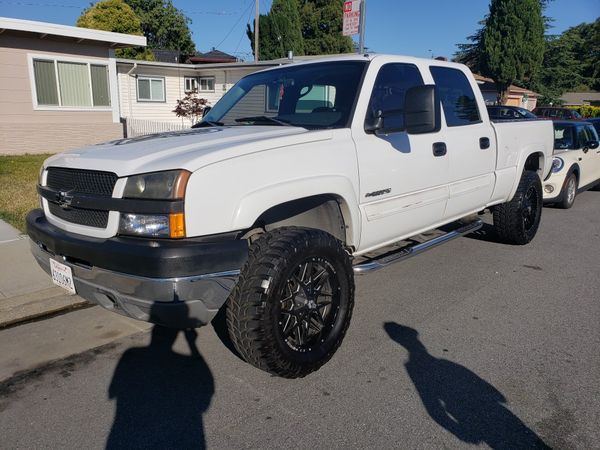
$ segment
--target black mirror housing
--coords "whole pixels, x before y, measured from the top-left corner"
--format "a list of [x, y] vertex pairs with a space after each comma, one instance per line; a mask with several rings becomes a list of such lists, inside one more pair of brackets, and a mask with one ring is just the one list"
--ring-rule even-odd
[[595, 149], [599, 147], [600, 143], [600, 142], [595, 140], [591, 140], [587, 142], [586, 147], [590, 148], [591, 149]]
[[435, 85], [424, 85], [411, 88], [406, 92], [404, 105], [405, 125], [406, 132], [409, 134], [420, 134], [431, 133], [439, 131], [441, 127], [441, 114], [440, 103]]

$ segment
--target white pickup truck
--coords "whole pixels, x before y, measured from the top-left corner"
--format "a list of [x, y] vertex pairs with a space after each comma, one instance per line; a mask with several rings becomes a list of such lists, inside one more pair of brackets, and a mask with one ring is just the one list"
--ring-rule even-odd
[[[208, 323], [224, 307], [229, 335], [242, 358], [261, 369], [285, 377], [302, 377], [322, 366], [339, 347], [350, 322], [354, 299], [354, 275], [375, 270], [482, 227], [475, 214], [490, 208], [499, 238], [510, 244], [526, 244], [537, 234], [542, 208], [542, 183], [552, 166], [553, 134], [551, 121], [523, 121], [491, 123], [475, 79], [465, 66], [447, 62], [386, 55], [353, 55], [303, 63], [295, 63], [249, 75], [240, 81], [190, 130], [120, 140], [52, 156], [43, 164], [38, 189], [43, 207], [29, 213], [26, 223], [36, 259], [58, 284], [112, 311], [169, 327], [196, 327]], [[372, 255], [385, 246], [445, 225], [447, 233], [378, 257]], [[458, 219], [476, 217], [453, 227]]]

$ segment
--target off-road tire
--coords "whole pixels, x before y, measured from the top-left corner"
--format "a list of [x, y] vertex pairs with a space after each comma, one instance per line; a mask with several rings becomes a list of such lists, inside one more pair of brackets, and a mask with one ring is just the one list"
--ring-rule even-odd
[[[341, 242], [324, 231], [294, 227], [284, 227], [264, 234], [250, 246], [248, 259], [241, 271], [239, 279], [226, 304], [227, 327], [234, 346], [244, 360], [258, 368], [279, 376], [289, 378], [303, 377], [318, 369], [330, 359], [341, 344], [351, 319], [354, 300], [354, 282], [351, 261]], [[298, 317], [312, 317], [316, 310], [325, 317], [318, 320], [307, 319], [309, 325], [295, 330], [290, 337], [288, 318], [294, 323], [302, 323]], [[296, 347], [289, 343], [301, 332], [306, 332], [306, 342]], [[310, 273], [307, 278], [299, 272], [303, 266], [306, 274], [310, 263]], [[307, 288], [308, 284], [299, 281], [309, 279], [314, 288]], [[324, 323], [320, 332], [308, 327], [317, 327]], [[320, 267], [328, 272], [319, 276]], [[328, 293], [323, 292], [326, 282]], [[303, 302], [304, 306], [296, 307]]]
[[530, 242], [535, 236], [539, 227], [541, 217], [543, 197], [542, 190], [542, 185], [537, 173], [532, 171], [525, 171], [522, 176], [515, 194], [511, 201], [495, 206], [493, 210], [493, 219], [494, 227], [501, 240], [507, 243], [517, 245], [524, 245]]
[[[565, 179], [561, 193], [561, 201], [556, 205], [563, 209], [570, 209], [574, 204], [577, 193], [578, 183], [577, 177], [575, 173], [571, 172]], [[574, 191], [570, 192], [571, 188]]]

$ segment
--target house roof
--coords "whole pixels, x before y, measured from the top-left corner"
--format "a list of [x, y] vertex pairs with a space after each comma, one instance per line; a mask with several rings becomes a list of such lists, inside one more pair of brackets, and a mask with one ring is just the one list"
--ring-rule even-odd
[[238, 60], [236, 57], [215, 49], [213, 49], [206, 53], [200, 53], [196, 55], [189, 57], [189, 61], [192, 63], [226, 63], [237, 62]]
[[600, 102], [600, 92], [570, 92], [562, 95], [560, 98], [566, 105], [582, 105], [586, 103]]
[[126, 59], [121, 59], [119, 58], [116, 60], [118, 64], [124, 64], [142, 66], [150, 66], [175, 69], [239, 69], [256, 67], [262, 69], [283, 65], [279, 62], [272, 61], [244, 62], [224, 63], [202, 64], [194, 64], [172, 63], [156, 61], [149, 61]]
[[91, 41], [107, 43], [112, 47], [118, 48], [129, 47], [139, 47], [146, 46], [146, 38], [142, 36], [131, 35], [78, 27], [42, 22], [0, 17], [0, 32], [7, 30], [27, 34], [34, 34], [41, 38], [52, 37], [65, 38], [74, 40], [78, 43], [85, 41]]
[[[490, 78], [485, 77], [479, 74], [473, 73], [474, 77], [479, 85], [481, 92], [497, 92], [496, 83]], [[540, 94], [530, 90], [514, 85], [510, 85], [509, 90], [509, 94], [516, 95], [521, 95], [526, 94], [530, 97], [538, 97]]]

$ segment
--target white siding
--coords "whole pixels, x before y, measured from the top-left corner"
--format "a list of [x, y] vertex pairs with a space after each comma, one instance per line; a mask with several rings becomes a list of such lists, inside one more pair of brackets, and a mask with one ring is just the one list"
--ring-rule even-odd
[[[185, 124], [190, 122], [186, 119], [179, 118], [172, 112], [176, 105], [176, 101], [185, 96], [184, 77], [215, 77], [215, 92], [199, 92], [200, 97], [207, 99], [212, 107], [241, 77], [256, 71], [248, 68], [214, 69], [185, 69], [169, 67], [138, 66], [130, 76], [126, 73], [133, 67], [129, 64], [121, 64], [117, 66], [121, 117], [161, 122], [178, 123]], [[165, 78], [165, 102], [146, 102], [137, 100], [137, 91], [135, 75]]]

